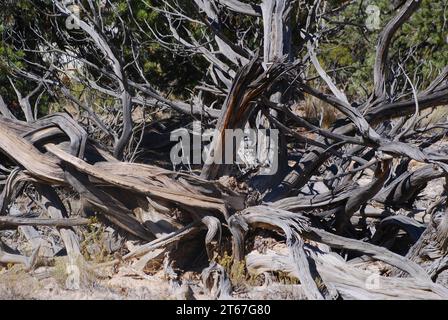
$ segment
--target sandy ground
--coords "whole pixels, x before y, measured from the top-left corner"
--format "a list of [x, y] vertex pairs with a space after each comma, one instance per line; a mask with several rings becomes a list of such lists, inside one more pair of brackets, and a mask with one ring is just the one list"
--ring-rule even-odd
[[[7, 270], [0, 271], [0, 299], [43, 299], [47, 300], [58, 299], [66, 300], [101, 299], [111, 300], [122, 299], [154, 300], [179, 299], [186, 299], [185, 292], [186, 290], [180, 286], [169, 281], [160, 274], [152, 275], [138, 274], [129, 270], [123, 270], [104, 279], [96, 279], [76, 290], [68, 290], [62, 278], [50, 271], [47, 277], [38, 274], [40, 270], [39, 269], [34, 273], [27, 273], [17, 267]], [[195, 287], [196, 292], [195, 297], [200, 298], [205, 298], [199, 287]]]
[[[51, 273], [43, 279], [41, 275], [25, 272], [19, 268], [15, 268], [0, 271], [0, 299], [5, 300], [124, 300], [198, 300], [213, 299], [213, 297], [204, 290], [200, 281], [185, 281], [173, 282], [166, 279], [161, 272], [154, 275], [147, 275], [125, 268], [107, 279], [97, 279], [77, 290], [67, 290], [63, 281]], [[248, 290], [242, 288], [236, 289], [232, 296], [237, 299], [261, 300], [278, 299], [305, 299], [301, 285], [290, 285], [267, 283], [262, 285], [253, 287]]]

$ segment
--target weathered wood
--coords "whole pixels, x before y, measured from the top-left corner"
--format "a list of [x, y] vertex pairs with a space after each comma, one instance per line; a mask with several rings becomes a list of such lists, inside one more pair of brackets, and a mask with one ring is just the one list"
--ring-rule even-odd
[[26, 225], [31, 226], [42, 226], [65, 227], [69, 227], [87, 225], [90, 223], [90, 220], [85, 218], [30, 218], [18, 217], [4, 216], [0, 216], [0, 229], [4, 229], [15, 228]]
[[[0, 229], [19, 229], [34, 251], [29, 258], [0, 248], [0, 264], [19, 263], [31, 269], [39, 256], [52, 256], [51, 239], [56, 233], [64, 243], [68, 257], [68, 266], [89, 264], [82, 258], [78, 235], [89, 219], [71, 216], [62, 200], [74, 194], [81, 199], [80, 212], [99, 216], [123, 237], [139, 242], [127, 254], [97, 267], [118, 266], [136, 261], [137, 273], [144, 276], [145, 267], [152, 259], [163, 260], [164, 270], [174, 286], [180, 284], [179, 270], [174, 268], [175, 252], [182, 251], [207, 253], [209, 263], [202, 273], [203, 288], [215, 299], [232, 298], [234, 287], [232, 276], [216, 259], [232, 244], [233, 263], [245, 261], [249, 273], [284, 272], [300, 281], [300, 296], [309, 299], [391, 299], [395, 298], [448, 299], [446, 280], [448, 260], [448, 217], [446, 209], [447, 188], [427, 207], [431, 197], [426, 191], [422, 202], [419, 198], [428, 183], [448, 176], [448, 149], [436, 145], [446, 134], [448, 125], [440, 119], [425, 127], [421, 120], [431, 108], [448, 104], [447, 66], [426, 88], [417, 88], [403, 67], [406, 61], [399, 56], [388, 59], [395, 34], [419, 7], [421, 0], [404, 0], [379, 34], [373, 68], [373, 88], [362, 101], [344, 92], [333, 71], [325, 70], [319, 59], [322, 52], [319, 44], [339, 28], [324, 28], [322, 21], [332, 21], [333, 14], [351, 2], [334, 8], [325, 1], [308, 3], [286, 0], [264, 0], [257, 4], [235, 0], [195, 0], [193, 4], [198, 11], [184, 10], [182, 1], [152, 3], [160, 15], [166, 17], [165, 36], [141, 26], [129, 7], [134, 26], [141, 32], [134, 38], [125, 22], [119, 24], [112, 38], [93, 5], [82, 7], [83, 15], [74, 17], [66, 3], [55, 1], [42, 12], [57, 30], [51, 42], [31, 28], [38, 36], [36, 45], [54, 53], [57, 59], [47, 59], [14, 33], [11, 48], [39, 55], [39, 62], [23, 60], [24, 68], [7, 68], [12, 90], [16, 92], [20, 116], [0, 98]], [[148, 121], [172, 120], [175, 112], [200, 118], [203, 127], [216, 129], [205, 166], [185, 165], [190, 171], [176, 172], [143, 163], [159, 163], [146, 152], [153, 139], [145, 140]], [[139, 56], [146, 35], [174, 54], [197, 55], [209, 66], [188, 102], [171, 100], [155, 89]], [[279, 154], [279, 170], [272, 176], [262, 177], [261, 166], [245, 166], [244, 173], [229, 177], [237, 166], [222, 163], [227, 129], [242, 129], [247, 126], [280, 130], [279, 147], [268, 151]], [[37, 119], [40, 96], [34, 99], [40, 90], [62, 103], [73, 104], [76, 116], [57, 112]], [[309, 119], [302, 109], [305, 96], [321, 103], [321, 108], [334, 111], [334, 121], [324, 126], [321, 119]], [[151, 150], [169, 148], [169, 131], [188, 124], [194, 117], [186, 117], [163, 130], [163, 141]], [[61, 61], [69, 57], [84, 66], [82, 72], [61, 72]], [[10, 75], [37, 83], [32, 91], [22, 94]], [[61, 16], [73, 18], [79, 29], [75, 34], [59, 27]], [[78, 95], [60, 79], [61, 73], [91, 94]], [[229, 22], [238, 20], [251, 25], [247, 30], [227, 28]], [[432, 216], [428, 225], [417, 223], [413, 214]], [[40, 213], [39, 217], [17, 215], [17, 208]], [[168, 156], [158, 154], [162, 166], [169, 167]], [[75, 35], [84, 37], [88, 46], [79, 47]], [[132, 41], [130, 54], [117, 45], [121, 41], [121, 47]], [[80, 284], [71, 278], [67, 285], [73, 290]], [[97, 106], [97, 99], [105, 101], [114, 107]], [[45, 227], [55, 227], [57, 231], [47, 236]], [[253, 53], [254, 43], [263, 50]], [[403, 253], [415, 242], [405, 257], [397, 253]], [[36, 100], [34, 113], [30, 102]]]
[[0, 263], [5, 264], [22, 264], [24, 265], [26, 270], [31, 270], [35, 266], [40, 248], [39, 246], [34, 249], [32, 253], [29, 257], [21, 256], [23, 255], [12, 254], [8, 253], [3, 250], [1, 240], [0, 243]]
[[[377, 273], [358, 269], [350, 265], [337, 255], [333, 254], [323, 253], [318, 250], [308, 247], [308, 253], [315, 262], [317, 270], [325, 285], [332, 288], [344, 299], [361, 299], [366, 300], [389, 299], [447, 299], [448, 295], [447, 289], [430, 281], [426, 281], [410, 278], [384, 277]], [[247, 265], [250, 272], [257, 274], [268, 271], [281, 271], [298, 278], [298, 275], [291, 257], [284, 253], [280, 254], [272, 251], [262, 254], [255, 252], [251, 252], [247, 258]]]

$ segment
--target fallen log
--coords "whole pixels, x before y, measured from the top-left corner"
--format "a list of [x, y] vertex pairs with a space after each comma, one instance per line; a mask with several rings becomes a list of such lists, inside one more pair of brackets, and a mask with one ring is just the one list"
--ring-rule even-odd
[[20, 217], [4, 216], [0, 216], [0, 229], [9, 229], [27, 225], [30, 226], [41, 226], [64, 227], [69, 227], [87, 225], [92, 222], [88, 219], [84, 218], [30, 218]]

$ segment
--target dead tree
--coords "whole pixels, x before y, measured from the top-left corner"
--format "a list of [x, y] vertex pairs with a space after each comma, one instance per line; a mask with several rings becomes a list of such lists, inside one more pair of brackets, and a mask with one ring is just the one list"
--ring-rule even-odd
[[[84, 224], [84, 219], [71, 217], [56, 190], [73, 189], [83, 200], [84, 206], [93, 210], [118, 229], [141, 240], [141, 245], [113, 263], [136, 259], [148, 262], [157, 248], [176, 255], [176, 247], [201, 236], [211, 265], [202, 273], [206, 287], [211, 287], [210, 273], [220, 274], [216, 297], [231, 295], [231, 285], [223, 267], [214, 260], [230, 242], [235, 263], [245, 260], [247, 271], [256, 274], [282, 271], [298, 279], [307, 299], [362, 298], [448, 298], [447, 282], [438, 280], [440, 274], [446, 273], [447, 219], [445, 202], [437, 202], [428, 214], [432, 216], [425, 230], [413, 219], [404, 215], [414, 209], [417, 198], [428, 182], [448, 176], [448, 157], [446, 150], [434, 148], [434, 143], [444, 137], [447, 127], [444, 119], [425, 127], [421, 125], [424, 112], [448, 104], [448, 67], [444, 68], [426, 89], [417, 90], [404, 67], [391, 65], [389, 51], [398, 30], [418, 10], [421, 0], [407, 0], [379, 34], [373, 71], [373, 90], [364, 102], [353, 104], [319, 62], [319, 40], [327, 32], [320, 20], [333, 14], [321, 1], [263, 0], [260, 5], [234, 0], [195, 0], [196, 15], [190, 17], [180, 1], [163, 1], [161, 6], [148, 8], [162, 13], [166, 19], [166, 34], [138, 25], [147, 36], [179, 54], [198, 55], [210, 64], [204, 80], [192, 97], [190, 103], [170, 100], [157, 91], [142, 71], [136, 42], [130, 63], [112, 38], [131, 36], [123, 22], [110, 31], [102, 18], [105, 8], [77, 3], [83, 14], [74, 17], [66, 5], [57, 0], [46, 9], [62, 39], [63, 45], [47, 40], [38, 29], [34, 29], [41, 42], [41, 51], [54, 53], [32, 71], [11, 67], [11, 76], [36, 82], [37, 88], [24, 97], [16, 90], [26, 121], [16, 119], [0, 99], [0, 138], [2, 190], [0, 228], [15, 228], [20, 225], [53, 225], [57, 227], [70, 255], [80, 253], [72, 227]], [[152, 111], [163, 109], [193, 117], [202, 116], [203, 125], [216, 130], [208, 151], [208, 161], [225, 149], [223, 136], [226, 129], [265, 128], [280, 130], [279, 169], [274, 176], [262, 177], [259, 166], [240, 175], [234, 166], [209, 161], [196, 172], [176, 172], [153, 165], [121, 161], [135, 129], [132, 113], [136, 105]], [[83, 116], [57, 113], [38, 119], [31, 113], [29, 98], [43, 89], [83, 110]], [[19, 194], [23, 184], [33, 185], [49, 216], [31, 219], [8, 217], [9, 206]], [[306, 94], [322, 101], [326, 106], [337, 110], [337, 118], [328, 129], [317, 125], [293, 110]], [[61, 73], [99, 95], [113, 99], [118, 107], [101, 114], [88, 100], [75, 95], [61, 80]], [[225, 18], [235, 16], [252, 19], [248, 40], [242, 31], [230, 38]], [[284, 241], [262, 253], [250, 246], [256, 234], [281, 235]], [[400, 254], [393, 248], [399, 232], [407, 234], [412, 250]], [[36, 255], [28, 259], [0, 252], [0, 263], [19, 262], [31, 268]], [[375, 273], [381, 285], [377, 287], [366, 285], [372, 275], [366, 267], [378, 265], [384, 269]], [[307, 15], [299, 28], [292, 24], [301, 4], [305, 6]], [[83, 72], [70, 73], [63, 69], [66, 58], [83, 67]], [[58, 19], [72, 17], [79, 30], [64, 30]], [[314, 72], [327, 89], [316, 88], [307, 75]], [[287, 160], [293, 148], [301, 150], [299, 159], [292, 166]], [[391, 85], [399, 79], [406, 84], [404, 95]], [[187, 29], [192, 23], [202, 28], [201, 37]], [[252, 50], [248, 42], [257, 39], [259, 50]], [[129, 73], [130, 65], [137, 71], [137, 78]], [[424, 165], [412, 171], [411, 162]], [[81, 34], [85, 41], [81, 47], [77, 39]], [[106, 139], [101, 143], [89, 132]]]

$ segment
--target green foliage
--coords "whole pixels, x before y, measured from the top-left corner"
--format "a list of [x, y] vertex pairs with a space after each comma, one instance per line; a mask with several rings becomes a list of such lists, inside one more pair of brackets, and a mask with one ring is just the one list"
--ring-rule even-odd
[[217, 261], [226, 271], [232, 283], [236, 285], [240, 285], [245, 284], [250, 277], [247, 272], [245, 261], [235, 261], [232, 256], [226, 252], [221, 256], [217, 257]]
[[96, 263], [100, 263], [111, 260], [111, 257], [108, 252], [105, 246], [104, 238], [105, 234], [105, 228], [103, 225], [96, 223], [97, 219], [95, 217], [88, 226], [88, 230], [84, 234], [84, 240], [81, 244], [81, 252], [87, 261], [93, 261]]
[[[393, 7], [393, 2], [386, 0], [379, 0], [375, 1], [366, 1], [361, 4], [356, 2], [325, 23], [327, 28], [343, 25], [336, 35], [321, 41], [319, 57], [324, 67], [336, 81], [339, 87], [345, 89], [347, 95], [355, 101], [367, 93], [371, 91], [373, 83], [373, 68], [378, 37], [381, 30], [396, 12]], [[423, 0], [420, 7], [396, 34], [389, 52], [389, 56], [391, 61], [390, 65], [396, 64], [408, 56], [412, 50], [412, 58], [406, 60], [404, 66], [409, 74], [418, 73], [420, 81], [418, 85], [422, 88], [426, 87], [429, 83], [440, 71], [444, 66], [448, 65], [448, 44], [447, 33], [448, 25], [445, 21], [447, 1], [439, 1]], [[365, 27], [367, 16], [366, 9], [369, 4], [378, 6], [381, 12], [380, 18], [381, 22], [379, 29], [370, 31]]]
[[[151, 29], [161, 35], [170, 34], [169, 26], [164, 14], [156, 10], [172, 0], [113, 0], [102, 13], [104, 27], [111, 29], [118, 27], [116, 32], [106, 33], [107, 41], [120, 60], [125, 62], [127, 76], [135, 82], [142, 83], [141, 70], [153, 87], [168, 95], [187, 100], [195, 86], [207, 78], [208, 62], [199, 55], [181, 54], [160, 44]], [[110, 68], [94, 45], [85, 41], [85, 34], [78, 30], [70, 31], [71, 40], [62, 38], [57, 28], [64, 28], [65, 17], [54, 18], [52, 0], [20, 0], [11, 2], [0, 11], [0, 93], [9, 105], [17, 104], [17, 98], [10, 85], [7, 76], [17, 69], [41, 75], [45, 72], [35, 66], [46, 65], [44, 55], [36, 53], [43, 42], [33, 31], [38, 27], [47, 42], [54, 43], [62, 50], [72, 47], [83, 52], [92, 65], [101, 68]], [[372, 88], [375, 52], [380, 30], [370, 30], [366, 28], [367, 6], [373, 4], [380, 8], [380, 28], [385, 25], [397, 11], [393, 6], [402, 2], [386, 0], [364, 1], [356, 1], [334, 14], [328, 15], [317, 29], [325, 34], [319, 41], [318, 57], [322, 65], [348, 95], [351, 101], [364, 100]], [[421, 6], [396, 34], [389, 54], [391, 65], [396, 65], [405, 58], [404, 66], [408, 74], [417, 74], [417, 88], [422, 89], [448, 64], [448, 47], [446, 15], [448, 5], [446, 0], [437, 1], [423, 0]], [[219, 31], [235, 44], [242, 33], [249, 49], [255, 51], [262, 48], [262, 19], [236, 14], [227, 15], [228, 10], [218, 10], [219, 18], [224, 27]], [[291, 22], [292, 26], [292, 45], [299, 55], [305, 55], [303, 39], [299, 35], [300, 29], [305, 27], [310, 1], [293, 2]], [[201, 43], [205, 42], [202, 34], [207, 33], [213, 38], [208, 27], [190, 20], [176, 26], [179, 33], [184, 38], [189, 39], [186, 29]], [[183, 13], [201, 22], [203, 14], [197, 10], [193, 1], [181, 1]], [[44, 114], [51, 110], [56, 110], [54, 97], [44, 94], [39, 104], [39, 113]], [[34, 87], [36, 83], [15, 78], [18, 90], [25, 93]], [[330, 0], [325, 2], [329, 11], [349, 2]], [[93, 78], [99, 78], [99, 72], [93, 67], [86, 67]], [[82, 91], [75, 85], [70, 85], [73, 94], [78, 97]], [[110, 78], [101, 80], [104, 87], [111, 87]], [[168, 44], [176, 44], [175, 38], [163, 37]], [[132, 62], [136, 56], [140, 68], [136, 68]], [[121, 25], [126, 26], [126, 33], [122, 33]], [[21, 39], [14, 38], [19, 34], [23, 35]], [[223, 61], [227, 61], [225, 56], [219, 56]]]

